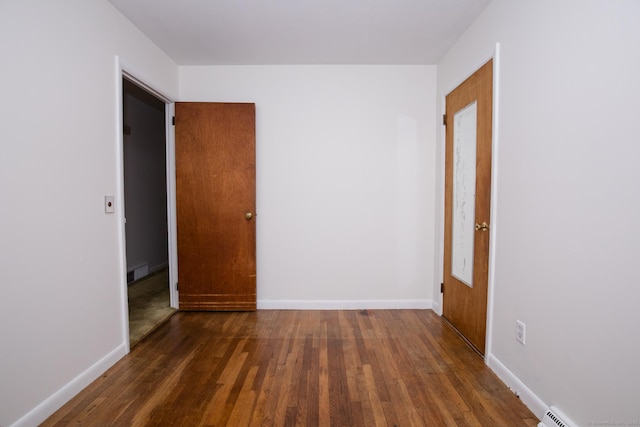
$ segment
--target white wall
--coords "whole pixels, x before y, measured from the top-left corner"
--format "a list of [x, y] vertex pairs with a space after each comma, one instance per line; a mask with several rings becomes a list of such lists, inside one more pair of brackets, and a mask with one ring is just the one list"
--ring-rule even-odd
[[177, 92], [177, 66], [105, 1], [62, 0], [54, 2], [46, 1], [3, 0], [0, 4], [0, 47], [3, 63], [0, 73], [2, 148], [0, 159], [0, 368], [0, 425], [34, 425], [101, 372], [102, 368], [123, 355], [125, 350], [122, 298], [124, 273], [121, 269], [118, 217], [104, 214], [104, 194], [117, 194], [117, 167], [116, 89], [115, 54], [119, 55], [158, 86], [173, 93]]
[[435, 66], [239, 66], [235, 67], [180, 67], [180, 99], [186, 101], [256, 102], [257, 126], [257, 212], [258, 308], [296, 308], [419, 307], [430, 306], [433, 289], [433, 210], [435, 174]]
[[[489, 57], [496, 41], [501, 43], [496, 210], [493, 222], [495, 233], [495, 306], [489, 364], [508, 376], [541, 417], [540, 407], [554, 404], [579, 424], [640, 421], [638, 398], [640, 347], [640, 289], [636, 268], [640, 247], [640, 229], [636, 223], [640, 206], [640, 121], [638, 117], [640, 54], [640, 3], [634, 0], [601, 0], [529, 1], [495, 0], [438, 65], [438, 100]], [[515, 319], [527, 323], [527, 341], [525, 347], [515, 341]]]

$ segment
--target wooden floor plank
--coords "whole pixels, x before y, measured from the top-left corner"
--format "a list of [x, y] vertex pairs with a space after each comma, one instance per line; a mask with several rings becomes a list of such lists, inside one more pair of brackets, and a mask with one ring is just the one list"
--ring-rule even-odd
[[538, 420], [489, 369], [475, 352], [431, 310], [290, 311], [260, 310], [252, 313], [212, 313], [180, 312], [140, 343], [124, 358], [44, 422], [43, 427], [70, 425], [174, 426], [330, 426], [536, 426]]

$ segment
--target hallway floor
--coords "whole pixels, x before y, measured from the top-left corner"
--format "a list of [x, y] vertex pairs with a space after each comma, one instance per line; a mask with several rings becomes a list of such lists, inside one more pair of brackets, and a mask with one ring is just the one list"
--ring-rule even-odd
[[129, 310], [129, 324], [130, 346], [133, 346], [141, 340], [177, 311], [170, 307], [170, 298], [168, 280], [168, 269], [165, 269], [148, 276], [133, 283], [128, 286]]

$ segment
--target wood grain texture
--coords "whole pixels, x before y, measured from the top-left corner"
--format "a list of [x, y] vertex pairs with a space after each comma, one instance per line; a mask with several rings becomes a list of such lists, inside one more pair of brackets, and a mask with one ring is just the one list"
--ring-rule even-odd
[[444, 251], [444, 273], [443, 316], [451, 322], [482, 355], [485, 351], [488, 279], [489, 241], [490, 231], [476, 231], [474, 242], [473, 287], [469, 287], [452, 275], [452, 250], [453, 166], [454, 157], [453, 148], [453, 118], [456, 112], [477, 101], [476, 185], [475, 194], [475, 224], [485, 223], [490, 224], [492, 134], [493, 64], [492, 60], [484, 65], [446, 97], [446, 121], [445, 180], [445, 234], [443, 247]]
[[246, 219], [245, 215], [248, 211], [255, 215], [255, 104], [218, 103], [176, 103], [176, 185], [179, 306], [180, 310], [256, 310], [256, 222], [254, 218]]
[[133, 351], [44, 422], [44, 427], [73, 425], [94, 426], [114, 425], [128, 426], [417, 426], [535, 426], [538, 420], [488, 368], [483, 361], [458, 335], [430, 310], [296, 311], [260, 311], [210, 313], [180, 312], [135, 347]]

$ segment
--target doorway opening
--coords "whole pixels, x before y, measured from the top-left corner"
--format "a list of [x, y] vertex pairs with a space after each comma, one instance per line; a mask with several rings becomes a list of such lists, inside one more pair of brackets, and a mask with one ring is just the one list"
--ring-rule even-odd
[[170, 317], [176, 311], [171, 306], [169, 270], [170, 263], [169, 226], [167, 207], [167, 148], [165, 102], [123, 76], [122, 80], [123, 146], [124, 203], [127, 291], [129, 316], [129, 345], [133, 346]]

